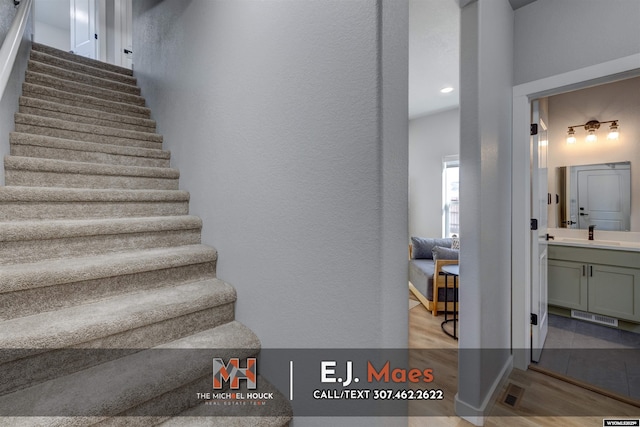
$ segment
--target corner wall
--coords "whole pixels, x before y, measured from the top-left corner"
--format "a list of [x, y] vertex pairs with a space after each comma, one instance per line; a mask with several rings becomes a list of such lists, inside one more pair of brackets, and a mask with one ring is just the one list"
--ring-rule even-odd
[[[20, 47], [5, 91], [0, 100], [0, 185], [4, 185], [4, 157], [10, 154], [9, 133], [14, 130], [14, 115], [17, 111], [18, 107], [18, 99], [22, 91], [22, 84], [24, 80], [31, 43], [31, 37], [33, 25], [33, 19], [30, 17], [26, 27]], [[15, 16], [17, 9], [13, 6], [13, 2], [6, 1], [0, 3], [0, 46], [4, 40]]]
[[238, 289], [237, 318], [258, 334], [265, 348], [406, 348], [408, 336], [407, 289], [407, 49], [408, 2], [404, 1], [351, 1], [147, 0], [134, 2], [134, 70], [172, 156], [172, 165], [181, 169], [180, 187], [191, 192], [191, 213], [204, 218], [203, 241], [219, 250], [218, 276]]
[[460, 293], [460, 306], [464, 308], [460, 316], [458, 391], [456, 398], [456, 413], [475, 424], [481, 425], [494, 393], [511, 368], [511, 246], [511, 149], [513, 34], [513, 12], [507, 0], [474, 1], [462, 8], [461, 31], [460, 184], [461, 224], [460, 280], [463, 284]]

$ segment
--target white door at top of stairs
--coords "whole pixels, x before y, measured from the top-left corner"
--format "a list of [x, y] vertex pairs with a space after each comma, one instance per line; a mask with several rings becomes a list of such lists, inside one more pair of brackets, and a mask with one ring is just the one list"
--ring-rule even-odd
[[96, 7], [95, 0], [70, 0], [70, 41], [71, 51], [76, 54], [90, 58], [96, 59], [97, 36], [96, 29]]

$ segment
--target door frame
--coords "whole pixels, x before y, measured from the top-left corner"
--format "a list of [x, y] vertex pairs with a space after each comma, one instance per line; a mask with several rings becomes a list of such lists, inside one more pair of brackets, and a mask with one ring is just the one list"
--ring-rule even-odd
[[530, 125], [531, 101], [534, 99], [634, 77], [640, 76], [640, 53], [522, 84], [513, 87], [512, 126], [512, 228], [511, 236], [512, 244], [512, 344], [514, 367], [526, 371], [531, 359], [530, 326], [531, 304], [531, 260], [530, 247], [531, 243], [530, 218], [531, 207], [530, 156]]

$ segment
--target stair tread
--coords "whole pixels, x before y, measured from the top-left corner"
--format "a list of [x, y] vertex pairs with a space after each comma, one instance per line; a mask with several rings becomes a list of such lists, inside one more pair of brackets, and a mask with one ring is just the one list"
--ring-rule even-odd
[[150, 128], [149, 133], [155, 133], [156, 122], [153, 120], [127, 116], [122, 114], [110, 113], [88, 108], [76, 107], [64, 104], [26, 96], [20, 96], [19, 103], [21, 107], [28, 107], [71, 115], [85, 117], [85, 118], [112, 122], [111, 126], [116, 127], [122, 123]]
[[0, 223], [0, 228], [4, 232], [0, 236], [0, 242], [27, 240], [44, 240], [85, 236], [93, 236], [111, 234], [154, 232], [200, 228], [203, 222], [198, 216], [185, 215], [179, 216], [117, 218], [82, 219], [38, 220], [16, 221]]
[[50, 380], [0, 397], [0, 406], [15, 415], [103, 416], [116, 415], [131, 409], [167, 392], [211, 374], [211, 350], [222, 349], [234, 349], [220, 352], [228, 353], [232, 351], [240, 358], [255, 356], [259, 352], [260, 342], [253, 332], [237, 321], [232, 321], [216, 327], [114, 360], [68, 375]]
[[268, 401], [268, 406], [236, 406], [224, 415], [213, 414], [211, 405], [201, 404], [189, 409], [174, 417], [160, 424], [161, 427], [275, 427], [284, 426], [291, 421], [293, 414], [289, 403], [284, 395], [263, 377], [258, 375], [257, 381], [258, 389], [254, 390], [248, 390], [243, 387], [240, 391], [244, 393], [248, 391], [260, 393], [273, 393], [274, 399]]
[[127, 166], [67, 161], [54, 159], [45, 159], [16, 156], [5, 156], [5, 169], [27, 170], [37, 172], [53, 172], [78, 174], [111, 175], [141, 177], [150, 177], [172, 179], [178, 179], [180, 174], [178, 169], [159, 167]]
[[86, 64], [95, 68], [111, 70], [118, 73], [131, 76], [133, 75], [133, 71], [127, 68], [84, 57], [39, 43], [33, 42], [32, 45], [32, 49], [36, 51], [46, 53], [53, 56], [72, 61]]
[[104, 99], [88, 95], [78, 94], [68, 92], [45, 86], [27, 82], [23, 82], [23, 94], [29, 97], [40, 98], [44, 96], [49, 96], [57, 99], [61, 99], [69, 102], [74, 106], [78, 107], [89, 108], [100, 111], [106, 108], [108, 112], [119, 114], [126, 111], [132, 114], [137, 114], [142, 118], [148, 119], [150, 116], [150, 109], [146, 107], [109, 100]]
[[15, 113], [15, 123], [37, 126], [47, 127], [57, 129], [67, 130], [84, 133], [90, 133], [128, 139], [150, 141], [160, 143], [163, 141], [162, 135], [155, 133], [143, 132], [97, 125], [93, 124], [79, 123], [71, 121], [22, 113]]
[[30, 56], [31, 60], [56, 66], [62, 68], [84, 73], [90, 75], [94, 75], [111, 80], [123, 82], [133, 85], [137, 85], [137, 78], [131, 75], [112, 71], [105, 68], [98, 68], [78, 62], [32, 49]]
[[57, 187], [33, 187], [11, 186], [0, 186], [0, 202], [43, 202], [47, 201], [58, 202], [76, 202], [80, 201], [89, 202], [102, 202], [106, 201], [117, 202], [142, 201], [189, 201], [189, 192], [182, 190], [159, 190], [111, 189], [69, 188]]
[[171, 318], [180, 316], [235, 301], [236, 296], [234, 288], [219, 279], [213, 278], [175, 286], [140, 291], [133, 294], [125, 294], [105, 299], [100, 301], [7, 320], [0, 322], [0, 348], [9, 349], [52, 349], [79, 346], [86, 342]]
[[141, 89], [134, 83], [118, 81], [83, 72], [70, 69], [66, 69], [52, 64], [32, 59], [29, 58], [27, 68], [28, 71], [54, 77], [59, 79], [86, 84], [94, 85], [98, 87], [136, 95], [141, 95]]
[[55, 88], [62, 91], [66, 91], [74, 93], [79, 93], [102, 99], [111, 100], [128, 104], [140, 106], [145, 106], [146, 104], [144, 97], [115, 90], [92, 85], [83, 82], [68, 80], [47, 74], [39, 73], [27, 70], [25, 77], [25, 82], [29, 83], [33, 83], [47, 87]]
[[38, 146], [48, 148], [54, 148], [88, 152], [109, 154], [125, 156], [170, 160], [170, 152], [160, 149], [99, 143], [75, 140], [44, 135], [33, 134], [21, 132], [13, 132], [9, 135], [11, 144]]
[[176, 247], [156, 248], [105, 254], [83, 257], [48, 260], [25, 264], [0, 265], [0, 293], [50, 286], [71, 282], [92, 280], [101, 278], [138, 273], [159, 269], [164, 269], [206, 262], [214, 262], [217, 258], [217, 251], [212, 247], [200, 244]]

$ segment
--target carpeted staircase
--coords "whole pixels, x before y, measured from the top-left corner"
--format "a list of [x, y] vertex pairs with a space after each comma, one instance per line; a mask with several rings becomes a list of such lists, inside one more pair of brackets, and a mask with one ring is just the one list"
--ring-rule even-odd
[[[202, 391], [212, 391], [212, 350], [200, 361], [203, 352], [171, 349], [233, 349], [227, 356], [253, 357], [259, 353], [260, 341], [249, 329], [234, 320], [235, 290], [216, 277], [216, 249], [200, 244], [202, 220], [188, 214], [189, 193], [178, 189], [179, 170], [169, 168], [170, 152], [162, 150], [162, 141], [131, 71], [34, 43], [15, 121], [15, 132], [10, 134], [11, 154], [5, 158], [5, 187], [0, 187], [0, 379], [0, 425], [225, 425], [287, 425], [292, 417], [287, 400], [261, 377], [258, 391], [275, 392], [276, 399], [269, 402], [268, 412], [236, 411], [253, 417], [202, 417], [204, 405], [193, 406], [192, 386], [202, 384]], [[46, 397], [55, 396], [60, 413], [46, 409]]]

